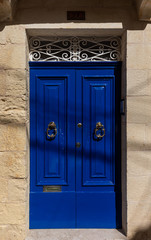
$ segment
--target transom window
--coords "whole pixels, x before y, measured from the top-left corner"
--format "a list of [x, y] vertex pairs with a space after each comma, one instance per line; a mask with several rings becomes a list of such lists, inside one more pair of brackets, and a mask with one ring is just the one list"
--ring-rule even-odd
[[30, 50], [29, 59], [31, 61], [121, 61], [121, 38], [116, 36], [117, 37], [100, 37], [102, 38], [96, 37], [52, 37], [54, 38], [46, 37], [29, 37], [29, 49]]

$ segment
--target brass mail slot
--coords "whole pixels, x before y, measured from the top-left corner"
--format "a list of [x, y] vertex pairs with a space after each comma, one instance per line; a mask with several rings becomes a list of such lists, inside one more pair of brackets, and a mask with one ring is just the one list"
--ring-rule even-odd
[[61, 191], [61, 186], [52, 185], [50, 186], [43, 186], [43, 192], [61, 192], [62, 190]]

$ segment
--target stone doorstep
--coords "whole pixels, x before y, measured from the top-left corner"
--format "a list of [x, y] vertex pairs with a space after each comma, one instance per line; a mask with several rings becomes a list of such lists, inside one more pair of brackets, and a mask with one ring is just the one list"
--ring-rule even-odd
[[32, 229], [34, 230], [29, 230], [28, 234], [25, 240], [125, 240], [127, 239], [121, 232], [116, 229]]

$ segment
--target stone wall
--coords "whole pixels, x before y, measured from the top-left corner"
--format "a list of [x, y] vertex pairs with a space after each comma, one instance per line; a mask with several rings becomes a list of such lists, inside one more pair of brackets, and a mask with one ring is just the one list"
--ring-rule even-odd
[[128, 211], [128, 228], [129, 232], [137, 231], [148, 232], [151, 239], [151, 204], [150, 206], [151, 198], [151, 190], [150, 186], [151, 180], [151, 27], [149, 24], [144, 31], [128, 31], [127, 34], [127, 189]]
[[[129, 239], [133, 239], [139, 240], [138, 234], [146, 236], [145, 240], [151, 238], [151, 192], [150, 188], [151, 176], [151, 78], [151, 28], [150, 24], [139, 22], [132, 1], [110, 0], [83, 0], [79, 1], [65, 0], [50, 0], [20, 0], [18, 4], [18, 8], [13, 22], [1, 24], [0, 29], [0, 134], [0, 222], [0, 240], [24, 240], [28, 233], [29, 183], [29, 135], [28, 126], [29, 122], [28, 107], [28, 61], [27, 34], [41, 34], [46, 33], [47, 35], [66, 34], [73, 33], [72, 29], [74, 29], [74, 34], [86, 34], [90, 36], [96, 33], [99, 35], [104, 34], [119, 34], [123, 36], [123, 45], [122, 90], [122, 97], [126, 97], [127, 103], [127, 118], [122, 116], [122, 184], [123, 198], [122, 202], [123, 206], [123, 229], [128, 232]], [[84, 23], [80, 22], [68, 22], [66, 19], [66, 10], [86, 10], [86, 20]]]

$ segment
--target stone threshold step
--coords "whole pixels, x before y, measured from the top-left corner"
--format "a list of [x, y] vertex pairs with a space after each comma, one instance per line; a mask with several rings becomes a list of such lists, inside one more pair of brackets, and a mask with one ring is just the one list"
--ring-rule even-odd
[[29, 230], [28, 234], [25, 240], [125, 240], [127, 239], [119, 230], [115, 229], [31, 229], [33, 230]]

